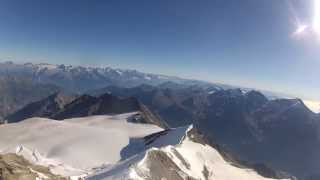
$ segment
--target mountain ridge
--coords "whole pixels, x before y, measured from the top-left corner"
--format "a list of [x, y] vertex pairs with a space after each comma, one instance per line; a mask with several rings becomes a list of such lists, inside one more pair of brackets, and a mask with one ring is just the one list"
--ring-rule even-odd
[[129, 120], [132, 122], [148, 123], [157, 125], [164, 128], [168, 128], [168, 125], [163, 121], [146, 106], [133, 97], [123, 98], [119, 98], [108, 93], [102, 95], [98, 97], [88, 95], [76, 96], [71, 95], [71, 96], [66, 95], [60, 92], [61, 93], [55, 93], [42, 100], [26, 105], [25, 107], [14, 113], [8, 116], [6, 119], [8, 123], [13, 123], [25, 120], [25, 119], [33, 117], [40, 117], [49, 118], [57, 120], [98, 115], [107, 115], [127, 113], [138, 111], [140, 112], [133, 118]]

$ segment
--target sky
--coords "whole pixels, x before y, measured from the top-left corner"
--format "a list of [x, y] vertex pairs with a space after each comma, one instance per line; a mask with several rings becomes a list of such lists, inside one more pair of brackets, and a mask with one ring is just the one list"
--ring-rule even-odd
[[0, 61], [8, 60], [16, 62], [44, 62], [48, 63], [93, 66], [108, 66], [127, 69], [135, 69], [146, 72], [163, 74], [203, 80], [281, 92], [311, 100], [320, 100], [320, 34], [320, 29], [316, 29], [314, 21], [316, 0], [182, 0], [51, 0], [0, 0]]

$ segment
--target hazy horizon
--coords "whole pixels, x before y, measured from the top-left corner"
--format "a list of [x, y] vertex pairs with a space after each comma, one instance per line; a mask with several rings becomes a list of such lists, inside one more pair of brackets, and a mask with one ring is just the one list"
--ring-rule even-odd
[[240, 88], [251, 89], [261, 91], [268, 92], [283, 98], [287, 97], [288, 98], [299, 98], [303, 100], [306, 100], [311, 102], [316, 103], [315, 105], [320, 107], [320, 102], [317, 101], [319, 100], [306, 98], [293, 94], [289, 94], [285, 92], [277, 91], [269, 89], [261, 89], [254, 87], [245, 86], [240, 84], [231, 84], [226, 82], [220, 81], [211, 81], [202, 79], [198, 79], [190, 77], [185, 77], [177, 75], [169, 74], [157, 73], [145, 71], [137, 69], [129, 68], [118, 67], [107, 65], [93, 65], [73, 64], [62, 63], [58, 64], [45, 62], [44, 61], [38, 62], [18, 61], [12, 61], [8, 60], [0, 59], [0, 63], [8, 63], [21, 64], [19, 65], [31, 63], [36, 64], [41, 64], [60, 65], [64, 64], [63, 65], [76, 67], [79, 66], [83, 67], [100, 68], [105, 68], [107, 67], [115, 69], [126, 70], [136, 70], [143, 73], [159, 75], [170, 76], [184, 79], [201, 81], [214, 84], [219, 84], [223, 85], [232, 86], [235, 88]]
[[106, 66], [127, 69], [135, 69], [143, 72], [176, 76], [184, 78], [200, 80], [216, 83], [221, 83], [282, 93], [310, 100], [320, 101], [320, 84], [318, 78], [320, 74], [320, 37], [316, 29], [311, 30], [311, 23], [316, 28], [313, 4], [315, 0], [274, 0], [266, 1], [246, 0], [216, 1], [206, 0], [199, 2], [193, 1], [169, 0], [155, 2], [145, 1], [96, 1], [76, 0], [65, 1], [33, 0], [29, 1], [9, 0], [3, 0], [0, 7], [0, 59], [4, 61], [61, 64], [92, 66]]

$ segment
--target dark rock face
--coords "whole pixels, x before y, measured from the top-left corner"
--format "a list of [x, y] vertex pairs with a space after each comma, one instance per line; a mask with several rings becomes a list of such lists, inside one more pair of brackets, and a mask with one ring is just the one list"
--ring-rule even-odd
[[138, 122], [143, 123], [154, 124], [165, 129], [169, 128], [169, 125], [156, 114], [152, 112], [149, 108], [141, 103], [140, 104], [140, 110], [139, 110], [141, 113], [141, 120]]
[[66, 178], [52, 174], [48, 168], [37, 165], [34, 165], [30, 163], [22, 157], [15, 154], [3, 154], [5, 155], [0, 155], [0, 179], [7, 180], [18, 180], [22, 179], [25, 180], [29, 180], [40, 179], [40, 178], [35, 172], [35, 171], [41, 173], [46, 176], [50, 179], [55, 180], [66, 180]]
[[37, 102], [32, 103], [26, 106], [22, 109], [8, 116], [8, 123], [18, 122], [31, 117], [44, 117], [53, 119], [57, 120], [61, 120], [70, 118], [83, 117], [95, 115], [108, 115], [126, 113], [132, 112], [139, 111], [139, 113], [128, 120], [133, 122], [154, 124], [164, 128], [169, 126], [144, 105], [135, 98], [131, 97], [127, 98], [119, 98], [107, 93], [99, 97], [95, 97], [88, 95], [83, 95], [77, 98], [73, 95], [69, 95], [61, 93], [56, 93], [44, 99]]
[[71, 103], [65, 106], [62, 110], [51, 116], [51, 118], [60, 120], [61, 119], [71, 118], [76, 117], [83, 117], [93, 115], [118, 114], [139, 111], [139, 113], [131, 119], [129, 121], [140, 123], [145, 123], [154, 124], [164, 128], [169, 126], [157, 116], [144, 105], [135, 98], [131, 97], [127, 98], [119, 98], [115, 96], [111, 95], [107, 93], [99, 97], [95, 97], [86, 95], [82, 96]]
[[137, 111], [139, 110], [139, 102], [134, 98], [129, 98], [121, 99], [116, 97], [109, 94], [105, 94], [97, 98], [88, 95], [84, 95], [78, 98], [72, 102], [68, 104], [60, 111], [51, 116], [51, 118], [60, 120], [63, 119], [78, 117], [82, 117], [94, 115], [113, 114], [118, 114]]

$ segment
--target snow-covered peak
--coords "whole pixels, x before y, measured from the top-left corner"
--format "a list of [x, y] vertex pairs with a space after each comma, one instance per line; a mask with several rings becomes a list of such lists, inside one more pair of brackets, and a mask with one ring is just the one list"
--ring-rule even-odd
[[193, 127], [189, 126], [160, 132], [152, 135], [148, 137], [146, 142], [148, 143], [148, 140], [153, 140], [149, 145], [149, 149], [126, 160], [116, 165], [98, 171], [88, 177], [88, 180], [93, 180], [97, 179], [102, 180], [118, 180], [122, 179], [145, 180], [177, 179], [186, 180], [192, 179], [196, 180], [229, 180], [233, 179], [242, 180], [270, 180], [273, 178], [267, 178], [263, 177], [253, 170], [234, 166], [230, 163], [221, 155], [219, 151], [208, 145], [196, 142], [190, 137], [197, 134], [190, 134]]

